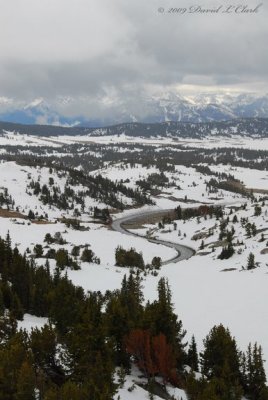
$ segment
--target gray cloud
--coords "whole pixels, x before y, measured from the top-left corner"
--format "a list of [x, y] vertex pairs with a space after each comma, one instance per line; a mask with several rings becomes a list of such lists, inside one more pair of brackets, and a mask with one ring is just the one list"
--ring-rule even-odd
[[[166, 10], [170, 7], [189, 7], [189, 0], [145, 0], [131, 0], [127, 2], [122, 0], [45, 0], [13, 0], [8, 2], [0, 0], [1, 9], [0, 22], [0, 95], [23, 100], [42, 97], [52, 100], [61, 96], [76, 97], [76, 101], [64, 105], [66, 113], [74, 113], [88, 115], [114, 111], [122, 105], [139, 103], [139, 99], [150, 94], [152, 88], [162, 90], [168, 89], [201, 91], [203, 89], [219, 90], [224, 88], [240, 90], [266, 90], [268, 81], [268, 56], [267, 27], [268, 7], [264, 4], [257, 15], [182, 15], [158, 13], [157, 9], [162, 5]], [[226, 5], [226, 0], [203, 0], [199, 3], [205, 8], [221, 4]], [[254, 0], [248, 0], [249, 6], [255, 7], [258, 3]]]

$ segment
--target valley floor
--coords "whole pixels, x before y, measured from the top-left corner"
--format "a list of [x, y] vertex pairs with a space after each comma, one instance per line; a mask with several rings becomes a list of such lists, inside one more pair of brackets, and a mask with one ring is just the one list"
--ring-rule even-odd
[[[219, 194], [212, 196], [207, 193], [204, 176], [191, 168], [177, 166], [173, 179], [177, 179], [180, 189], [168, 188], [159, 196], [154, 198], [156, 206], [143, 206], [142, 210], [174, 208], [179, 205], [183, 208], [199, 206], [203, 203], [223, 206], [225, 214], [230, 219], [229, 227], [234, 229], [235, 254], [230, 259], [220, 260], [216, 257], [221, 253], [221, 247], [218, 242], [219, 232], [219, 222], [214, 215], [212, 218], [191, 218], [185, 221], [176, 221], [176, 228], [172, 222], [161, 228], [157, 223], [138, 226], [132, 231], [144, 237], [135, 237], [111, 230], [109, 226], [96, 221], [88, 214], [81, 215], [81, 224], [86, 229], [78, 231], [66, 226], [60, 218], [68, 216], [54, 207], [42, 205], [38, 199], [26, 192], [27, 175], [36, 176], [40, 175], [41, 182], [45, 182], [49, 174], [44, 170], [27, 167], [21, 167], [14, 163], [1, 163], [0, 168], [0, 186], [7, 187], [17, 206], [19, 211], [25, 214], [31, 209], [48, 214], [49, 223], [37, 224], [26, 219], [14, 218], [0, 218], [0, 236], [5, 237], [8, 231], [14, 244], [24, 253], [29, 248], [29, 254], [33, 254], [34, 245], [40, 243], [45, 247], [44, 238], [48, 232], [53, 236], [59, 231], [67, 244], [61, 245], [56, 244], [49, 246], [56, 250], [63, 247], [70, 252], [75, 245], [88, 245], [100, 259], [100, 264], [82, 262], [80, 270], [67, 269], [68, 277], [77, 285], [81, 285], [85, 290], [104, 291], [119, 288], [124, 274], [129, 274], [129, 269], [115, 266], [115, 249], [119, 245], [126, 249], [132, 247], [143, 254], [144, 260], [148, 264], [155, 255], [164, 260], [174, 257], [176, 253], [173, 249], [151, 243], [145, 237], [151, 230], [152, 237], [192, 247], [196, 250], [196, 255], [187, 260], [162, 266], [155, 277], [149, 273], [143, 276], [143, 281], [145, 300], [154, 300], [156, 296], [157, 283], [160, 277], [167, 277], [170, 284], [175, 311], [182, 320], [187, 333], [188, 341], [194, 333], [198, 347], [198, 351], [202, 350], [203, 340], [213, 326], [221, 323], [228, 328], [236, 338], [240, 348], [245, 351], [249, 342], [262, 344], [264, 359], [268, 359], [268, 315], [267, 311], [268, 297], [268, 262], [266, 241], [268, 241], [268, 199], [258, 202], [261, 206], [261, 212], [259, 216], [254, 215], [256, 203], [252, 203], [241, 195], [221, 190]], [[258, 171], [220, 166], [213, 170], [232, 173], [244, 182], [246, 186], [261, 189], [267, 188], [267, 171]], [[129, 187], [135, 188], [135, 181], [141, 178], [145, 179], [154, 169], [137, 168], [124, 170], [118, 165], [102, 171], [110, 179], [128, 179]], [[127, 377], [126, 387], [117, 393], [125, 400], [134, 398], [145, 399], [148, 393], [138, 386], [134, 392], [128, 392], [127, 387], [132, 385], [132, 377]], [[25, 315], [23, 322], [19, 322], [19, 327], [28, 329], [32, 326], [42, 326], [47, 320]], [[256, 225], [257, 234], [249, 236], [240, 220], [246, 219]], [[250, 252], [254, 253], [257, 268], [250, 270], [245, 269]], [[114, 219], [133, 213], [140, 213], [137, 209], [114, 214]], [[44, 265], [46, 257], [36, 259], [37, 265]], [[51, 270], [55, 269], [55, 260], [49, 260]], [[54, 175], [55, 180], [63, 187], [65, 183]], [[174, 394], [185, 399], [183, 391]], [[99, 203], [94, 200], [86, 206], [93, 206]], [[191, 199], [191, 203], [184, 202], [185, 196]], [[203, 249], [200, 249], [202, 236], [204, 238]], [[236, 213], [238, 222], [234, 223], [233, 218]], [[194, 235], [200, 237], [194, 241]], [[267, 375], [268, 363], [265, 364]], [[241, 207], [247, 202], [246, 208]], [[210, 228], [212, 233], [207, 235]]]

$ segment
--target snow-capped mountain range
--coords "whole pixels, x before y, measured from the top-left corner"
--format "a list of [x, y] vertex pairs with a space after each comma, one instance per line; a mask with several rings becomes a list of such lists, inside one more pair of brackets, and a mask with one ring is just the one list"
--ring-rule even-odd
[[[239, 118], [268, 118], [268, 95], [259, 95], [248, 93], [239, 94], [225, 93], [203, 93], [196, 95], [184, 96], [178, 93], [168, 92], [160, 95], [142, 96], [138, 99], [120, 99], [120, 101], [109, 101], [108, 105], [101, 99], [96, 99], [95, 109], [99, 110], [95, 115], [92, 107], [92, 99], [86, 98], [59, 97], [53, 101], [49, 101], [43, 98], [34, 99], [29, 102], [12, 99], [0, 96], [0, 120], [15, 123], [66, 126], [74, 126], [97, 127], [129, 122], [136, 122], [155, 123], [171, 121], [191, 122], [196, 123], [200, 122], [223, 121]], [[79, 110], [79, 103], [83, 104], [82, 110], [88, 109], [88, 111], [74, 113], [73, 109]]]

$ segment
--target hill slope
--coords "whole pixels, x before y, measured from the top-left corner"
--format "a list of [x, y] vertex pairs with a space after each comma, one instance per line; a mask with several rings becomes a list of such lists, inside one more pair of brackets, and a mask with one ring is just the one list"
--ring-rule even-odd
[[236, 136], [241, 136], [257, 138], [263, 138], [268, 137], [268, 118], [245, 118], [243, 119], [236, 119], [228, 121], [200, 123], [170, 122], [158, 123], [154, 124], [150, 123], [126, 123], [100, 128], [72, 127], [59, 127], [48, 125], [29, 125], [17, 124], [6, 122], [0, 122], [0, 135], [5, 135], [6, 132], [16, 132], [22, 134], [41, 136], [79, 136], [83, 135], [94, 136], [114, 136], [123, 135], [134, 137], [171, 137], [194, 138], [203, 138], [209, 136], [223, 136], [227, 137]]

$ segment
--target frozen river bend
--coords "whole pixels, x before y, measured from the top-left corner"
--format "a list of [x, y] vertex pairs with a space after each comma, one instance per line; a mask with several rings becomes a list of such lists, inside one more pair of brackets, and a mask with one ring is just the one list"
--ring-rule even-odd
[[121, 233], [134, 236], [144, 237], [144, 239], [156, 244], [160, 244], [165, 246], [176, 250], [177, 254], [176, 256], [168, 260], [162, 261], [162, 265], [166, 265], [171, 263], [175, 263], [184, 260], [188, 259], [193, 256], [195, 252], [192, 248], [173, 242], [156, 239], [143, 236], [132, 231], [130, 231], [132, 225], [136, 225], [149, 222], [153, 219], [162, 217], [171, 213], [174, 210], [168, 209], [164, 210], [156, 210], [144, 211], [134, 214], [122, 217], [117, 219], [112, 222], [112, 229]]

